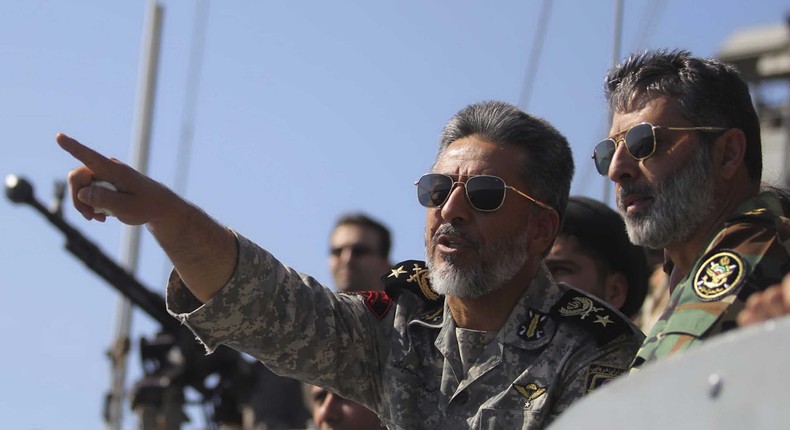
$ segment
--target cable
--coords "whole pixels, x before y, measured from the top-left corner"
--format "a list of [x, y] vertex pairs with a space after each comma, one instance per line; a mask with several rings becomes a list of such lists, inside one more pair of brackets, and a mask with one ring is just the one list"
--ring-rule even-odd
[[544, 0], [542, 5], [537, 29], [536, 30], [527, 70], [524, 82], [524, 86], [521, 93], [518, 104], [523, 110], [527, 110], [535, 78], [538, 68], [544, 40], [551, 11], [551, 0]]

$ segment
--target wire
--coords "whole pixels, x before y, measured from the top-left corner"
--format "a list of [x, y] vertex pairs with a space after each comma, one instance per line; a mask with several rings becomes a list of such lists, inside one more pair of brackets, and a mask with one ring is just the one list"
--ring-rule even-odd
[[208, 0], [197, 0], [195, 4], [195, 24], [193, 28], [192, 41], [188, 65], [188, 71], [181, 130], [177, 153], [176, 177], [174, 181], [174, 190], [179, 194], [183, 195], [186, 190], [187, 177], [190, 165], [193, 139], [194, 135], [194, 123], [200, 79], [202, 68], [208, 12]]
[[537, 71], [544, 42], [551, 11], [551, 0], [544, 0], [541, 9], [538, 25], [536, 29], [527, 70], [525, 77], [524, 84], [519, 100], [518, 104], [522, 109], [527, 110], [530, 98], [532, 94], [532, 89]]

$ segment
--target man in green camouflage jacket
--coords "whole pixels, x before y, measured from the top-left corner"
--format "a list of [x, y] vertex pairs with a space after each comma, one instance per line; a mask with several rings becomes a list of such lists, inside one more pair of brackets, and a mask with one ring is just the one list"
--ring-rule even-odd
[[[250, 353], [278, 372], [324, 387], [373, 409], [389, 429], [541, 429], [574, 400], [626, 370], [643, 337], [622, 314], [582, 292], [553, 282], [542, 260], [555, 237], [568, 197], [574, 163], [566, 140], [554, 127], [505, 103], [489, 102], [468, 106], [450, 120], [443, 132], [440, 150], [431, 172], [417, 181], [418, 199], [426, 208], [426, 267], [414, 261], [395, 266], [387, 276], [387, 293], [372, 291], [338, 295], [278, 262], [272, 255], [216, 222], [166, 188], [120, 163], [106, 158], [64, 135], [58, 135], [58, 144], [86, 165], [72, 171], [69, 179], [75, 206], [87, 219], [106, 219], [93, 208], [105, 208], [125, 223], [146, 223], [177, 269], [168, 286], [168, 307], [211, 349], [222, 343]], [[94, 179], [113, 182], [119, 193], [90, 184]]]
[[710, 337], [735, 327], [737, 315], [750, 295], [780, 281], [790, 267], [787, 230], [781, 227], [790, 206], [783, 192], [773, 189], [761, 190], [762, 159], [759, 122], [750, 98], [748, 87], [734, 68], [716, 60], [697, 58], [683, 51], [658, 50], [635, 54], [610, 70], [606, 78], [605, 89], [613, 120], [609, 138], [597, 144], [593, 157], [598, 171], [615, 182], [617, 206], [624, 219], [631, 242], [655, 249], [664, 248], [670, 277], [671, 297], [667, 307], [642, 346], [635, 361], [635, 366], [687, 349]]

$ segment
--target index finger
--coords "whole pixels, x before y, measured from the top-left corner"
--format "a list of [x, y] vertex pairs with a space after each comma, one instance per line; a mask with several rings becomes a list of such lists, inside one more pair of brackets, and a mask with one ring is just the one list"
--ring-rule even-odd
[[93, 172], [96, 176], [108, 178], [112, 178], [112, 166], [116, 164], [111, 160], [98, 152], [82, 144], [76, 140], [62, 133], [57, 133], [56, 140], [60, 147], [81, 162]]

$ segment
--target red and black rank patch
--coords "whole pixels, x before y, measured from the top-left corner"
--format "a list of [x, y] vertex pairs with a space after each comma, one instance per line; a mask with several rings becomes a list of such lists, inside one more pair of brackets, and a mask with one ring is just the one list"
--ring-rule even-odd
[[377, 291], [358, 291], [347, 293], [350, 294], [364, 296], [364, 303], [366, 306], [376, 318], [380, 320], [384, 318], [393, 306], [393, 301], [386, 293]]

